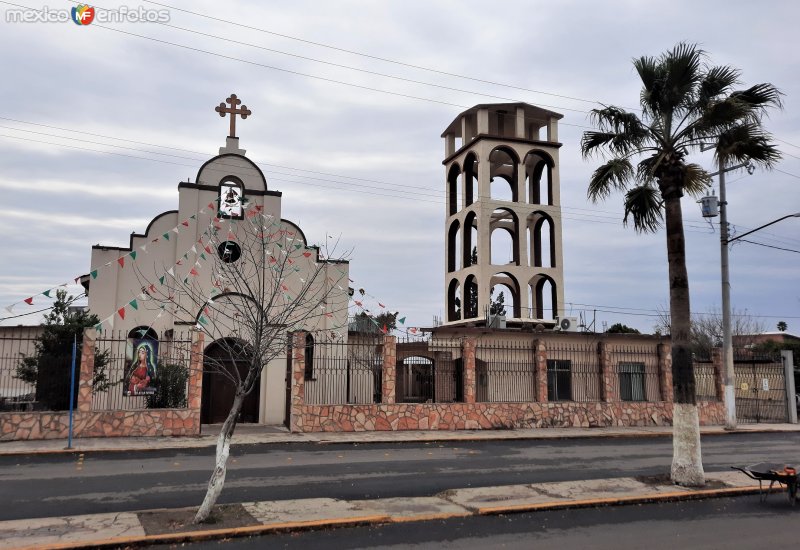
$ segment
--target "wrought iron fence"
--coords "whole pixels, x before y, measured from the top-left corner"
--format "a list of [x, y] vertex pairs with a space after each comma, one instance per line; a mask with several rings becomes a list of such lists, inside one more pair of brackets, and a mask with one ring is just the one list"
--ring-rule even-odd
[[532, 341], [520, 342], [489, 342], [481, 340], [477, 342], [475, 363], [476, 375], [476, 402], [532, 402], [537, 399], [535, 366], [536, 356], [536, 350]]
[[95, 369], [92, 385], [92, 410], [138, 410], [151, 408], [185, 408], [187, 403], [191, 342], [190, 332], [177, 334], [169, 330], [160, 335], [151, 330], [146, 335], [119, 331], [108, 331], [99, 333], [95, 342]]
[[[70, 385], [73, 340], [69, 338], [62, 341], [48, 340], [47, 346], [41, 348], [41, 354], [37, 349], [41, 332], [37, 327], [20, 327], [9, 329], [4, 329], [0, 338], [0, 411], [60, 411], [69, 409]], [[75, 389], [77, 390], [78, 380], [76, 366]], [[77, 392], [73, 391], [73, 402], [77, 400]]]
[[618, 382], [619, 396], [620, 401], [661, 401], [661, 394], [659, 372], [659, 355], [657, 346], [633, 345], [612, 345], [610, 351], [610, 369]]
[[780, 354], [754, 354], [748, 350], [736, 350], [734, 357], [736, 414], [738, 422], [747, 423], [779, 423], [788, 421], [788, 410], [784, 367]]
[[306, 371], [304, 395], [306, 404], [359, 404], [380, 403], [382, 394], [383, 345], [384, 335], [364, 334], [353, 335], [346, 341], [315, 341], [311, 350], [307, 345], [305, 353]]
[[583, 342], [573, 342], [561, 340], [547, 342], [547, 367], [548, 401], [575, 401], [580, 402], [599, 401], [601, 397], [601, 375], [599, 365], [599, 342], [595, 341]]
[[396, 378], [396, 403], [440, 403], [463, 402], [463, 374], [462, 345], [460, 341], [440, 340], [406, 340], [397, 342]]

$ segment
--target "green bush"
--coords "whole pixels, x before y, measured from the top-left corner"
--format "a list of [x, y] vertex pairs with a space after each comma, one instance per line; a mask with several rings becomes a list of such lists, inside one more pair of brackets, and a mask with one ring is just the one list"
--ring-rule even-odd
[[155, 409], [174, 408], [187, 408], [187, 403], [186, 386], [188, 378], [188, 369], [181, 365], [168, 363], [164, 364], [158, 364], [158, 381], [155, 393], [146, 397], [146, 404], [147, 408]]

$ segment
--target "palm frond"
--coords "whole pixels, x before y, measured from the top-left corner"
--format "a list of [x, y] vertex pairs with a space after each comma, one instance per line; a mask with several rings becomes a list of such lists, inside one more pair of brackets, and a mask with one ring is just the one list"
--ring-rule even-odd
[[585, 131], [581, 143], [582, 156], [587, 157], [596, 151], [605, 148], [614, 155], [619, 156], [640, 149], [649, 139], [649, 130], [636, 115], [614, 106], [610, 106], [599, 109], [595, 109], [590, 112], [590, 119], [593, 124], [598, 127], [599, 131]]
[[730, 97], [735, 100], [744, 102], [754, 108], [758, 107], [762, 108], [771, 107], [783, 108], [781, 96], [783, 95], [778, 88], [771, 84], [767, 83], [759, 83], [745, 90], [731, 92]]
[[701, 109], [708, 105], [711, 101], [729, 92], [734, 85], [738, 83], [740, 75], [740, 71], [729, 66], [716, 66], [709, 69], [701, 80], [699, 84], [697, 103]]
[[715, 155], [718, 162], [721, 158], [725, 164], [750, 161], [770, 169], [781, 158], [781, 154], [777, 147], [772, 140], [772, 136], [758, 124], [752, 122], [748, 122], [728, 128], [719, 135]]
[[597, 168], [593, 173], [590, 180], [588, 188], [588, 197], [594, 202], [604, 199], [609, 196], [612, 190], [622, 190], [626, 189], [629, 182], [633, 180], [634, 176], [634, 171], [630, 162], [626, 159], [619, 158], [615, 158], [610, 160], [605, 164]]
[[640, 103], [645, 113], [651, 115], [658, 111], [658, 102], [653, 100], [656, 98], [655, 92], [663, 78], [663, 71], [661, 66], [656, 58], [649, 56], [643, 56], [633, 60], [633, 64], [642, 82], [643, 86], [640, 95]]
[[708, 187], [711, 182], [711, 176], [700, 165], [693, 163], [683, 165], [683, 189], [692, 196], [697, 197], [705, 195]]
[[643, 185], [632, 188], [626, 193], [624, 203], [625, 212], [623, 223], [627, 227], [629, 215], [632, 218], [634, 229], [637, 233], [651, 233], [657, 231], [660, 227], [663, 219], [662, 210], [662, 203], [660, 199], [660, 194], [657, 189], [647, 185]]

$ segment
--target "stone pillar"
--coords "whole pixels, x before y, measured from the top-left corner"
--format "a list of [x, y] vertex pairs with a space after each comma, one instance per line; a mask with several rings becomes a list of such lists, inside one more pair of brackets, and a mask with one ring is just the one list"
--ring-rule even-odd
[[199, 330], [191, 331], [192, 338], [190, 358], [188, 384], [187, 403], [187, 407], [199, 416], [201, 407], [203, 373], [204, 363], [204, 333]]
[[382, 379], [382, 403], [387, 404], [394, 404], [396, 400], [396, 337], [388, 335], [384, 336], [383, 356]]
[[547, 351], [545, 342], [542, 340], [534, 340], [533, 344], [535, 351], [535, 369], [536, 391], [536, 398], [539, 403], [548, 403], [547, 364]]
[[464, 403], [475, 403], [476, 399], [476, 338], [465, 338], [462, 344], [463, 389], [463, 395]]
[[290, 415], [290, 432], [302, 432], [304, 427], [303, 418], [304, 393], [305, 371], [305, 354], [306, 332], [301, 331], [293, 333], [292, 350], [292, 367]]
[[714, 370], [715, 393], [717, 400], [724, 400], [724, 377], [725, 375], [722, 354], [722, 348], [712, 348], [712, 362]]
[[85, 328], [83, 336], [79, 372], [79, 380], [77, 406], [77, 412], [92, 412], [92, 382], [94, 370], [95, 356], [95, 343], [97, 339], [97, 331], [93, 328]]
[[671, 353], [671, 347], [663, 342], [658, 344], [657, 348], [658, 358], [658, 365], [660, 389], [660, 396], [663, 402], [673, 402], [672, 364]]
[[600, 342], [598, 345], [598, 356], [601, 375], [602, 387], [602, 400], [605, 402], [613, 402], [619, 400], [618, 389], [618, 377], [614, 371], [614, 367], [612, 363], [610, 347], [607, 342]]
[[782, 350], [781, 355], [784, 366], [785, 386], [787, 395], [788, 415], [789, 422], [794, 424], [798, 423], [796, 400], [796, 389], [794, 381], [793, 352], [792, 350]]

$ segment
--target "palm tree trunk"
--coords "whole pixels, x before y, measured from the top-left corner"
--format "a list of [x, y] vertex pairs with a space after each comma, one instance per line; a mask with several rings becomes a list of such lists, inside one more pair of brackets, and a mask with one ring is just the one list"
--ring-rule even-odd
[[194, 518], [194, 523], [198, 524], [207, 520], [224, 486], [226, 471], [226, 465], [229, 454], [231, 441], [244, 400], [245, 395], [239, 386], [236, 392], [233, 404], [222, 427], [217, 441], [215, 463], [215, 467], [208, 484], [207, 491], [203, 501]]
[[680, 198], [681, 194], [675, 193], [665, 200], [665, 216], [670, 288], [671, 346], [674, 400], [673, 411], [673, 459], [671, 469], [671, 478], [675, 484], [686, 486], [703, 486], [705, 482], [702, 463], [698, 414], [695, 393], [695, 384], [690, 345], [690, 305], [688, 279], [686, 266], [685, 245]]

